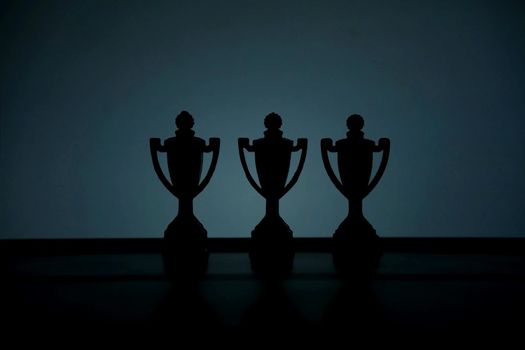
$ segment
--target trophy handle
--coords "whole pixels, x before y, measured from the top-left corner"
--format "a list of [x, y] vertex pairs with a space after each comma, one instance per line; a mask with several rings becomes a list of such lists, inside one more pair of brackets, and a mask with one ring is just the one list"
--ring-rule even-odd
[[246, 176], [249, 182], [252, 186], [259, 194], [265, 198], [266, 198], [262, 191], [261, 187], [259, 186], [250, 173], [249, 169], [247, 165], [244, 153], [244, 148], [248, 151], [252, 151], [253, 149], [251, 145], [249, 143], [249, 139], [247, 138], [239, 138], [238, 141], [238, 146], [241, 163]]
[[378, 141], [378, 145], [375, 151], [378, 152], [383, 151], [381, 162], [376, 174], [368, 186], [363, 198], [365, 197], [373, 190], [380, 180], [386, 168], [388, 162], [390, 150], [390, 140], [387, 138], [382, 138]]
[[205, 153], [212, 152], [212, 157], [210, 165], [208, 171], [206, 175], [202, 181], [198, 186], [193, 197], [196, 197], [199, 193], [203, 191], [208, 184], [215, 170], [217, 164], [220, 147], [220, 138], [210, 138], [208, 146], [205, 146]]
[[298, 166], [293, 176], [290, 181], [285, 187], [280, 197], [284, 196], [296, 183], [297, 182], [304, 165], [306, 157], [307, 151], [307, 139], [305, 138], [299, 138], [297, 141], [297, 145], [292, 148], [292, 151], [296, 151], [301, 150], [301, 154]]
[[158, 151], [163, 151], [161, 144], [160, 138], [150, 138], [150, 151], [154, 169], [157, 175], [161, 182], [175, 197], [179, 198], [179, 196], [173, 185], [171, 184], [165, 176], [160, 165], [157, 154]]
[[333, 170], [328, 156], [328, 152], [336, 152], [336, 148], [333, 144], [333, 140], [329, 138], [325, 138], [321, 140], [321, 153], [324, 166], [327, 173], [330, 179], [338, 190], [347, 198], [347, 194], [342, 184], [335, 174]]

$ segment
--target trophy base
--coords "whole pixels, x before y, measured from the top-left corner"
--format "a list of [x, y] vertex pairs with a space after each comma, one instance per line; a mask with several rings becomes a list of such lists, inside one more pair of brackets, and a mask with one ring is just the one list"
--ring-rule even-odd
[[251, 235], [252, 241], [270, 242], [274, 241], [277, 242], [292, 241], [293, 237], [293, 232], [283, 219], [279, 216], [265, 216], [261, 221], [253, 230]]
[[356, 243], [361, 242], [364, 244], [370, 243], [371, 244], [378, 243], [379, 239], [374, 228], [364, 217], [356, 218], [349, 218], [347, 217], [339, 226], [333, 235], [333, 239], [341, 243]]
[[261, 277], [270, 278], [277, 278], [286, 276], [293, 268], [294, 249], [293, 248], [293, 233], [290, 228], [280, 216], [272, 217], [265, 216], [252, 232], [249, 252], [251, 265], [252, 270]]
[[333, 246], [333, 254], [334, 264], [338, 272], [357, 274], [361, 273], [365, 275], [375, 271], [379, 264], [382, 254], [382, 249], [380, 239], [372, 225], [363, 217], [355, 219], [346, 218], [337, 229], [333, 236], [334, 245]]
[[163, 260], [164, 264], [165, 272], [168, 276], [179, 277], [184, 276], [190, 278], [199, 276], [206, 272], [208, 264], [209, 253], [206, 246], [207, 234], [206, 230], [196, 217], [192, 215], [184, 216], [178, 215], [167, 227], [164, 234]]
[[203, 250], [206, 248], [207, 232], [202, 224], [194, 215], [182, 216], [179, 215], [169, 224], [164, 233], [164, 238], [166, 243], [170, 250], [178, 250], [190, 253], [190, 252]]
[[192, 215], [184, 216], [178, 215], [168, 226], [164, 232], [164, 240], [176, 242], [186, 242], [190, 244], [204, 244], [208, 236], [208, 232], [197, 218]]

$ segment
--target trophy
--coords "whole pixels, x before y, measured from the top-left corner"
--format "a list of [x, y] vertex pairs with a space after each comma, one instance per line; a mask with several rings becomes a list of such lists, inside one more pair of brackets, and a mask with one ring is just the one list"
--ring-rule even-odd
[[[238, 144], [240, 157], [243, 169], [249, 182], [258, 193], [266, 199], [266, 214], [252, 232], [252, 248], [251, 252], [252, 268], [257, 269], [256, 265], [264, 264], [268, 267], [267, 263], [271, 261], [276, 263], [275, 267], [280, 264], [293, 264], [293, 252], [290, 258], [293, 232], [279, 214], [279, 201], [296, 183], [302, 170], [305, 160], [307, 148], [307, 140], [301, 138], [297, 140], [297, 145], [293, 146], [293, 141], [283, 137], [280, 129], [282, 125], [281, 117], [274, 112], [265, 117], [264, 124], [267, 129], [264, 133], [264, 138], [254, 140], [251, 146], [247, 138], [238, 138]], [[244, 150], [255, 153], [255, 163], [260, 185], [255, 181], [250, 172], [245, 159]], [[287, 185], [286, 182], [290, 166], [291, 153], [302, 150], [297, 169]]]
[[[335, 186], [348, 200], [348, 215], [334, 233], [333, 238], [338, 242], [358, 241], [361, 246], [368, 243], [372, 245], [379, 240], [374, 228], [363, 215], [362, 203], [364, 198], [372, 191], [382, 177], [388, 161], [390, 148], [390, 140], [386, 138], [381, 138], [377, 145], [371, 140], [365, 139], [362, 130], [365, 122], [360, 115], [354, 114], [347, 119], [347, 138], [336, 141], [334, 146], [332, 140], [327, 138], [321, 140], [321, 150], [324, 166], [329, 177]], [[370, 182], [373, 163], [373, 153], [383, 151], [382, 158], [376, 174]], [[341, 180], [336, 177], [330, 163], [328, 152], [336, 152], [339, 172]]]
[[[196, 249], [200, 250], [204, 249], [207, 236], [207, 231], [193, 213], [193, 200], [208, 184], [216, 167], [220, 145], [220, 138], [210, 138], [207, 146], [204, 140], [195, 136], [192, 128], [194, 124], [193, 117], [186, 111], [182, 111], [176, 118], [176, 126], [175, 137], [167, 138], [162, 146], [159, 138], [150, 138], [150, 148], [154, 169], [161, 182], [179, 201], [178, 214], [166, 229], [164, 237], [169, 247], [188, 252]], [[171, 182], [165, 176], [159, 163], [157, 152], [166, 152], [169, 173]], [[208, 172], [200, 184], [203, 159], [203, 153], [212, 152], [212, 157]]]

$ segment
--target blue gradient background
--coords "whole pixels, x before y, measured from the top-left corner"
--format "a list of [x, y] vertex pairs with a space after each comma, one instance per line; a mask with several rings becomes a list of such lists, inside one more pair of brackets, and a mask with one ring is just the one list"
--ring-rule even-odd
[[525, 128], [525, 6], [522, 1], [202, 1], [87, 1], [5, 1], [1, 3], [0, 168], [0, 238], [160, 237], [176, 211], [177, 202], [160, 184], [152, 168], [148, 146], [149, 137], [171, 137], [174, 127], [174, 118], [183, 108], [195, 115], [197, 136], [222, 138], [218, 168], [208, 188], [196, 200], [194, 209], [212, 237], [246, 237], [263, 215], [264, 202], [244, 178], [236, 148], [237, 137], [262, 137], [264, 116], [273, 110], [283, 116], [285, 137], [309, 139], [308, 157], [300, 181], [281, 202], [281, 212], [297, 236], [330, 236], [346, 214], [346, 203], [325, 175], [318, 145], [322, 137], [344, 138], [345, 120], [350, 113], [361, 113], [366, 119], [365, 132], [369, 138], [389, 137], [392, 141], [391, 159], [383, 180], [365, 201], [365, 214], [382, 236], [525, 236], [523, 201], [525, 195], [524, 136]]

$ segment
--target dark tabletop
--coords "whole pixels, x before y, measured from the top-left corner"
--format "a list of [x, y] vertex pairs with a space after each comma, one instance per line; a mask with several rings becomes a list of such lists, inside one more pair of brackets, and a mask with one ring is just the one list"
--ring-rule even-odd
[[326, 249], [298, 249], [293, 256], [293, 268], [274, 278], [253, 272], [249, 254], [241, 245], [233, 249], [212, 249], [209, 254], [207, 268], [199, 274], [167, 273], [163, 255], [154, 249], [143, 251], [74, 251], [74, 255], [64, 251], [46, 254], [44, 250], [25, 253], [19, 248], [7, 253], [4, 245], [2, 270], [4, 282], [0, 301], [2, 328], [7, 333], [55, 332], [62, 331], [96, 334], [103, 332], [154, 332], [183, 333], [188, 331], [228, 333], [242, 331], [248, 333], [297, 332], [303, 336], [324, 332], [348, 336], [370, 333], [392, 334], [403, 337], [412, 334], [454, 335], [459, 334], [497, 334], [501, 337], [519, 337], [525, 324], [525, 255], [518, 250], [487, 249], [435, 251], [427, 249], [386, 249], [375, 268], [364, 273], [357, 268], [343, 273], [335, 268], [332, 253]]

